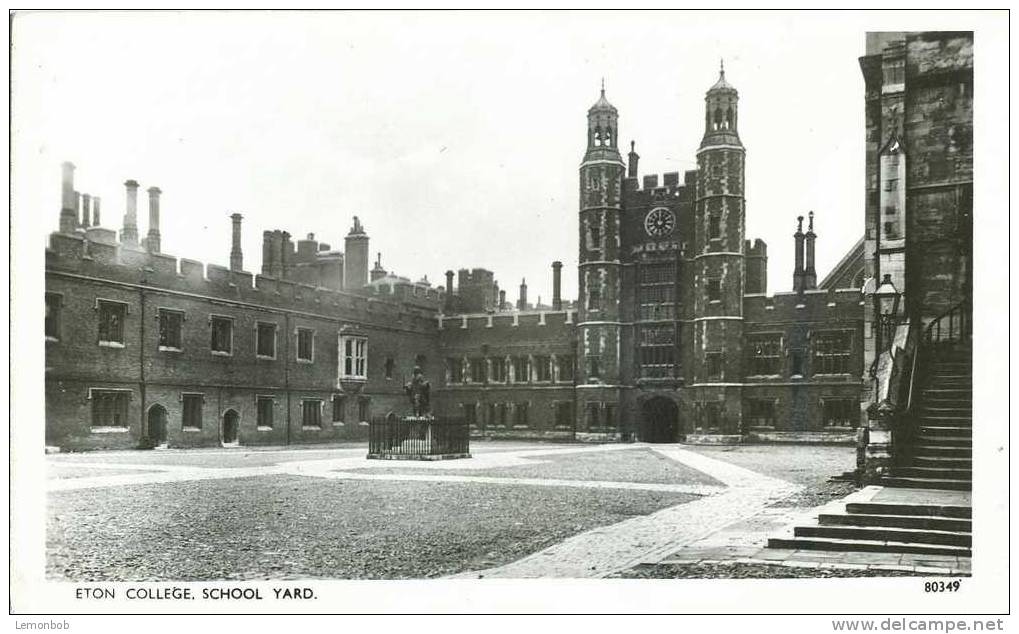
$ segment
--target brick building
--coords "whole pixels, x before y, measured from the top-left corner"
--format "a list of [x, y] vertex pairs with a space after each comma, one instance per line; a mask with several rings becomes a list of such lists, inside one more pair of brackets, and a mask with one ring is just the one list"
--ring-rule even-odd
[[46, 349], [47, 443], [69, 448], [297, 443], [364, 437], [370, 416], [406, 413], [402, 386], [415, 365], [421, 365], [433, 386], [435, 411], [466, 418], [478, 436], [592, 440], [705, 441], [752, 439], [846, 440], [858, 424], [863, 368], [862, 243], [857, 245], [818, 287], [813, 216], [793, 234], [796, 259], [792, 291], [767, 296], [767, 244], [745, 238], [744, 149], [738, 134], [738, 93], [722, 73], [705, 97], [704, 137], [696, 153], [698, 170], [638, 178], [638, 157], [633, 142], [625, 164], [618, 150], [619, 114], [603, 94], [588, 112], [586, 148], [579, 173], [579, 298], [573, 303], [561, 298], [562, 263], [552, 262], [552, 305], [529, 301], [524, 279], [515, 302], [508, 302], [492, 271], [478, 268], [447, 272], [444, 288], [403, 278], [383, 269], [380, 256], [369, 270], [369, 235], [356, 216], [340, 253], [310, 235], [294, 244], [286, 230], [264, 231], [261, 275], [244, 271], [240, 214], [234, 214], [229, 269], [162, 254], [159, 230], [159, 188], [149, 188], [149, 231], [138, 240], [136, 181], [126, 182], [126, 211], [120, 236], [100, 226], [99, 199], [74, 191], [74, 165], [64, 164], [60, 224], [46, 251]]

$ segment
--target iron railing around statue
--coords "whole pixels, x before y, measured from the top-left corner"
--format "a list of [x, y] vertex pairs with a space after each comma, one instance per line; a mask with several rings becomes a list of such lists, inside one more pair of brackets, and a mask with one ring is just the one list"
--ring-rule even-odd
[[369, 435], [369, 451], [368, 458], [383, 459], [414, 459], [425, 460], [469, 457], [470, 453], [469, 443], [470, 429], [465, 419], [459, 418], [436, 416], [406, 417], [398, 418], [394, 416], [384, 417], [378, 416], [370, 420]]

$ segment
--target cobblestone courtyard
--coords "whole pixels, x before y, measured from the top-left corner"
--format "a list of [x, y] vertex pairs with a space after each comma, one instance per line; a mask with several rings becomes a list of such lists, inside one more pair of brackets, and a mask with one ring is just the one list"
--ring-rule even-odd
[[679, 445], [596, 445], [478, 442], [470, 460], [413, 463], [366, 460], [364, 445], [344, 445], [318, 449], [237, 449], [110, 452], [48, 456], [48, 576], [71, 580], [187, 580], [320, 578], [533, 577], [600, 577], [625, 571], [735, 523], [777, 507], [812, 507], [849, 491], [846, 485], [826, 483], [828, 478], [853, 467], [853, 448], [813, 446], [692, 447]]

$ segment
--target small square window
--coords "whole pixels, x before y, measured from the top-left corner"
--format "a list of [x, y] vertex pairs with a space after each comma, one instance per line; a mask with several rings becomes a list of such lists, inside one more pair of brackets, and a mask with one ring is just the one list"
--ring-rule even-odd
[[708, 380], [718, 380], [723, 378], [723, 352], [709, 352], [705, 353], [705, 365]]
[[719, 279], [708, 279], [706, 288], [708, 301], [721, 301], [721, 284]]
[[709, 224], [708, 235], [709, 239], [718, 239], [721, 237], [720, 216], [717, 214], [709, 214]]
[[395, 365], [394, 359], [390, 357], [386, 359], [385, 364], [385, 379], [392, 379], [394, 375]]
[[317, 399], [306, 399], [302, 401], [302, 428], [321, 428], [322, 418], [322, 401]]
[[130, 393], [125, 391], [103, 390], [92, 390], [90, 395], [92, 408], [92, 427], [128, 427], [128, 405]]

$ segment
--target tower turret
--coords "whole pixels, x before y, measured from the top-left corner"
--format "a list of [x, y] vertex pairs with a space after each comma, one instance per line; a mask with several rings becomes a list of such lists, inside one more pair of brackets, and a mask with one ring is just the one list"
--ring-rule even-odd
[[587, 113], [587, 146], [580, 168], [579, 253], [577, 382], [578, 390], [576, 414], [578, 432], [614, 435], [620, 435], [619, 422], [613, 413], [619, 411], [621, 372], [619, 353], [621, 345], [620, 308], [620, 218], [622, 206], [622, 183], [626, 168], [618, 149], [618, 111], [606, 98], [603, 81], [600, 97]]
[[724, 65], [720, 69], [718, 79], [705, 95], [705, 133], [697, 155], [698, 167], [695, 209], [694, 254], [695, 287], [693, 295], [694, 328], [693, 347], [695, 398], [698, 402], [695, 425], [706, 433], [739, 434], [741, 423], [743, 370], [742, 365], [744, 273], [745, 269], [744, 149], [737, 134], [738, 92], [726, 79]]

